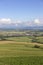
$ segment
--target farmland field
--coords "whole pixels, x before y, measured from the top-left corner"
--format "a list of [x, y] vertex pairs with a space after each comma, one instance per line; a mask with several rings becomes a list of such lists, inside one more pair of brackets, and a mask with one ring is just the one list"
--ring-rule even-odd
[[[21, 42], [8, 41], [0, 41], [0, 65], [37, 65], [35, 64], [39, 65], [43, 65], [43, 49], [41, 49], [42, 46], [43, 48], [43, 45], [41, 44], [40, 44], [40, 48], [36, 48], [34, 48], [34, 45], [38, 43], [33, 43], [34, 44], [30, 43], [24, 42], [19, 43]], [[38, 44], [38, 45], [39, 45], [39, 44]]]
[[[19, 36], [21, 37], [7, 37], [6, 40], [0, 40], [0, 65], [43, 65], [43, 44], [35, 42], [33, 44], [32, 39], [32, 37], [30, 36], [22, 36], [24, 37]], [[42, 36], [40, 37], [35, 37], [39, 40], [37, 41], [42, 41], [43, 43], [43, 37]], [[20, 33], [21, 33], [21, 32], [20, 31]], [[23, 33], [23, 32], [22, 31], [22, 33]], [[37, 48], [37, 46], [38, 46], [38, 47]]]

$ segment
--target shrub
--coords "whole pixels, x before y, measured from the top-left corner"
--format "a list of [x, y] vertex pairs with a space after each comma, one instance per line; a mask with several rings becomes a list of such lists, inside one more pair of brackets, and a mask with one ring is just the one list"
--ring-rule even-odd
[[34, 48], [40, 48], [40, 46], [39, 45], [35, 45]]
[[32, 41], [33, 43], [38, 41], [34, 39]]

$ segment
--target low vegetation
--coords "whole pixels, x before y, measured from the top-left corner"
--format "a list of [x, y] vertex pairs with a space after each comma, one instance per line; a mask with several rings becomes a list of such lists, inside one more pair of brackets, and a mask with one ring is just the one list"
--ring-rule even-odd
[[[0, 33], [0, 65], [43, 65], [43, 35], [42, 37], [43, 32], [37, 32], [36, 34], [36, 31], [27, 31], [23, 32], [25, 31], [20, 32], [16, 32], [16, 34], [13, 30], [13, 32], [9, 31], [11, 32], [6, 32], [2, 33], [4, 32]], [[14, 35], [19, 33], [21, 35], [22, 33], [22, 36]], [[27, 35], [28, 32], [29, 35]], [[10, 34], [10, 35], [9, 36], [9, 34]], [[15, 36], [12, 36], [13, 35]]]
[[35, 45], [34, 48], [40, 48], [40, 46], [39, 45]]
[[0, 58], [0, 65], [43, 65], [43, 56], [39, 57], [41, 56], [32, 56], [28, 57], [4, 57]]

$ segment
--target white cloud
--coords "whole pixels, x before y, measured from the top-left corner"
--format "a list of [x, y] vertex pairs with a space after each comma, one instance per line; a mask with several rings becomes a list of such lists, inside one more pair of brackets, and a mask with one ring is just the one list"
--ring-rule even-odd
[[4, 26], [9, 25], [10, 25], [13, 26], [11, 25], [16, 26], [20, 26], [18, 25], [23, 24], [22, 21], [18, 20], [13, 20], [9, 18], [1, 18], [0, 21], [0, 25], [6, 25]]
[[40, 20], [39, 19], [35, 19], [34, 22], [36, 24], [40, 24]]
[[41, 26], [43, 26], [43, 20], [39, 19], [35, 19], [34, 21], [34, 25]]
[[3, 25], [8, 26], [6, 25], [13, 26], [36, 26], [34, 25], [41, 26], [42, 25], [43, 27], [43, 20], [36, 19], [32, 21], [23, 21], [17, 20], [13, 20], [9, 18], [1, 18], [0, 21], [0, 25]]
[[4, 19], [0, 19], [2, 21], [10, 21], [12, 20], [8, 19], [2, 18]]
[[3, 18], [1, 19], [0, 20], [0, 24], [10, 24], [11, 23], [11, 19], [7, 18], [9, 19]]

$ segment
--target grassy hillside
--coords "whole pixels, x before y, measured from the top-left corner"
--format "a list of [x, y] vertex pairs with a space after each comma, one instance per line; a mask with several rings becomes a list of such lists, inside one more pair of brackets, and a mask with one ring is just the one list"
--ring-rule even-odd
[[[17, 36], [13, 37], [12, 36], [10, 37], [4, 37], [2, 36], [5, 40], [2, 39], [1, 41], [0, 39], [0, 65], [43, 65], [43, 43], [42, 45], [43, 41], [43, 36], [35, 36], [37, 37], [31, 36], [23, 36], [17, 37], [19, 36], [15, 37]], [[8, 34], [12, 33], [10, 34], [15, 33], [14, 30], [13, 32], [6, 32], [2, 33], [4, 32], [0, 33], [0, 35], [4, 35], [2, 34], [6, 35], [8, 33]], [[18, 35], [18, 33], [23, 34], [27, 32], [16, 32]], [[32, 40], [37, 40], [34, 42], [32, 42]], [[39, 34], [42, 34], [40, 31]], [[33, 33], [33, 32], [32, 31], [32, 33]], [[34, 31], [34, 33], [35, 33], [35, 32]], [[42, 42], [42, 43], [41, 44], [41, 42]], [[1, 37], [0, 38], [1, 39]]]
[[[19, 43], [15, 42], [10, 42], [12, 43], [8, 42], [8, 44], [6, 40], [5, 44], [6, 43], [5, 45], [3, 40], [3, 44], [0, 44], [0, 57], [3, 56], [3, 57], [7, 56], [11, 56], [9, 57], [14, 56], [12, 57], [18, 56], [16, 57], [20, 56], [24, 56], [22, 57], [26, 56], [30, 56], [28, 55], [32, 56], [30, 55], [35, 56], [33, 55], [38, 56], [42, 55], [43, 57], [43, 49], [41, 49], [42, 46], [43, 48], [43, 45], [40, 45], [40, 48], [34, 48], [34, 47], [36, 44], [37, 43], [34, 44], [30, 43], [26, 43], [22, 42], [24, 43], [21, 43], [17, 42]], [[2, 43], [2, 42], [1, 41], [1, 43]]]
[[27, 57], [4, 57], [0, 58], [0, 65], [43, 65], [43, 56], [39, 57], [41, 56], [31, 56]]
[[[43, 65], [43, 48], [42, 50], [43, 45], [41, 44], [40, 44], [40, 48], [34, 48], [34, 47], [37, 43], [32, 43], [34, 44], [30, 43], [23, 42], [19, 43], [21, 42], [8, 41], [0, 41], [0, 65], [37, 65], [35, 64], [39, 65]], [[39, 45], [39, 44], [38, 44], [38, 45]]]

